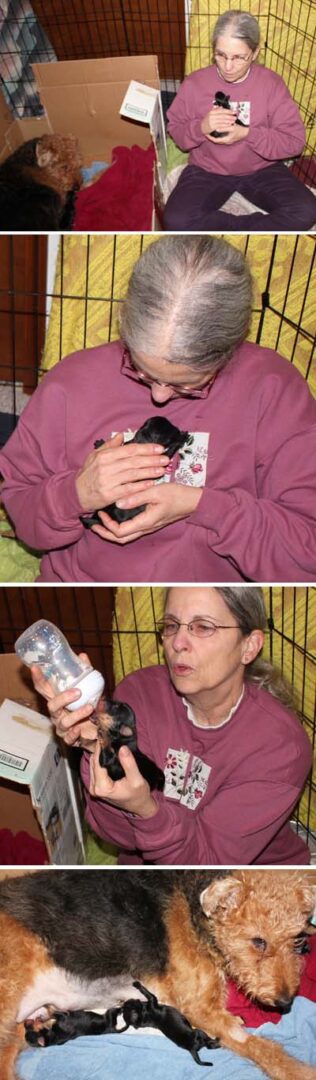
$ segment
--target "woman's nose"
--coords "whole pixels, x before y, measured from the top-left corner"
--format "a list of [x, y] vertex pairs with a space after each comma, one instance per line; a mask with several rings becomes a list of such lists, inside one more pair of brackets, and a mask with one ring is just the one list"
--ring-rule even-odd
[[190, 636], [189, 631], [187, 627], [183, 625], [179, 627], [176, 633], [173, 637], [173, 647], [176, 652], [186, 649], [190, 648]]
[[173, 390], [170, 386], [162, 384], [157, 383], [153, 383], [151, 387], [151, 392], [152, 400], [158, 404], [162, 404], [168, 401], [172, 398], [173, 394]]

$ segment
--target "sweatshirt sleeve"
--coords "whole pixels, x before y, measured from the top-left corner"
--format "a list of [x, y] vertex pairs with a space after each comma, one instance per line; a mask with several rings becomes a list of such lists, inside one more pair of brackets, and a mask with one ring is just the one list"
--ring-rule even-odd
[[290, 379], [274, 376], [262, 396], [258, 418], [255, 470], [256, 474], [256, 494], [239, 486], [232, 488], [209, 484], [204, 488], [197, 508], [189, 519], [191, 525], [203, 526], [208, 532], [208, 543], [212, 550], [231, 561], [245, 577], [255, 581], [280, 581], [315, 580], [316, 566], [316, 540], [315, 517], [316, 493], [316, 407], [302, 378], [295, 369], [290, 369]]
[[281, 160], [299, 155], [303, 150], [305, 143], [305, 129], [297, 106], [282, 79], [275, 76], [271, 82], [271, 87], [267, 105], [267, 124], [250, 124], [247, 140], [248, 146], [262, 158], [269, 161]]
[[81, 510], [75, 484], [77, 469], [70, 468], [67, 458], [67, 397], [64, 389], [52, 380], [48, 374], [43, 380], [23, 412], [16, 429], [0, 454], [0, 471], [4, 481], [1, 491], [1, 498], [15, 526], [18, 538], [36, 550], [48, 550], [70, 544], [78, 539], [84, 530], [79, 517]]
[[194, 91], [190, 76], [181, 85], [175, 98], [167, 112], [168, 125], [167, 126], [167, 131], [179, 148], [184, 151], [188, 151], [201, 144], [208, 141], [201, 131], [201, 117], [197, 115], [198, 110], [194, 103]]

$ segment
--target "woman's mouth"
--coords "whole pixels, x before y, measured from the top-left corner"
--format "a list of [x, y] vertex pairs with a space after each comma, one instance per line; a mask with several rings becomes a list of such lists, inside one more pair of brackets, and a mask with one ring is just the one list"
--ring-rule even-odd
[[174, 675], [178, 676], [189, 675], [193, 673], [193, 668], [187, 665], [177, 664], [173, 665], [172, 666], [172, 671]]

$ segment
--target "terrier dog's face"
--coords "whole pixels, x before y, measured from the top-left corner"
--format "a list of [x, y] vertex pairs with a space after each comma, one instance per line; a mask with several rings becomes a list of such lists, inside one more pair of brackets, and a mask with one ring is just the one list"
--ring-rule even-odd
[[43, 135], [38, 141], [36, 147], [36, 159], [38, 167], [42, 169], [56, 181], [56, 186], [60, 193], [65, 193], [73, 188], [80, 187], [82, 182], [80, 170], [82, 163], [82, 156], [78, 141], [75, 136], [69, 135], [65, 136], [53, 134], [51, 135]]
[[222, 955], [226, 972], [250, 997], [282, 1011], [287, 1011], [298, 988], [304, 964], [304, 953], [308, 952], [307, 928], [315, 905], [316, 887], [308, 884], [298, 873], [286, 871], [276, 874], [272, 871], [240, 871], [236, 871], [226, 878], [216, 881], [201, 894], [200, 900], [204, 913], [210, 920], [211, 938]]

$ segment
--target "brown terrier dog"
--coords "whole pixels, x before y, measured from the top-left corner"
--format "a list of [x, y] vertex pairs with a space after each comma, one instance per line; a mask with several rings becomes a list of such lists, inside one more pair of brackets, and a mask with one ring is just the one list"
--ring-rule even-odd
[[104, 1010], [131, 997], [132, 981], [139, 978], [159, 999], [182, 1011], [193, 1026], [202, 1029], [239, 1055], [254, 1062], [273, 1080], [316, 1080], [316, 1069], [289, 1056], [280, 1045], [245, 1031], [240, 1020], [226, 1011], [226, 978], [231, 976], [250, 998], [287, 1012], [298, 989], [307, 945], [306, 932], [314, 906], [315, 887], [309, 884], [309, 872], [246, 869], [231, 871], [126, 871], [68, 870], [39, 872], [3, 882], [0, 887], [0, 947], [1, 951], [0, 1008], [1, 1080], [14, 1080], [15, 1058], [23, 1045], [25, 1020], [42, 1013], [50, 1015], [52, 1011], [82, 1008]]
[[23, 144], [0, 165], [0, 229], [4, 231], [24, 231], [57, 230], [68, 225], [65, 212], [66, 204], [70, 197], [83, 184], [80, 169], [82, 162], [82, 157], [77, 139], [71, 135], [49, 134], [30, 140]]

